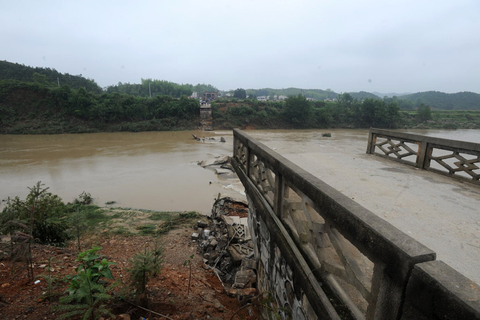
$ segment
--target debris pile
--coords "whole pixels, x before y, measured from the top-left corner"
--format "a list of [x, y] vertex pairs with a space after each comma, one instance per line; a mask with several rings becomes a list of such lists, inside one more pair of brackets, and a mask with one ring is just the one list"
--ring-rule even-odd
[[205, 264], [214, 271], [221, 281], [227, 294], [238, 297], [240, 301], [247, 300], [257, 294], [256, 284], [257, 280], [253, 246], [247, 223], [248, 210], [248, 206], [245, 202], [226, 197], [220, 198], [215, 201], [212, 210], [212, 214], [209, 218], [209, 223], [198, 221], [196, 226], [197, 230], [192, 235], [192, 240], [198, 242], [198, 251], [203, 255]]
[[206, 168], [213, 169], [217, 175], [221, 175], [225, 177], [230, 177], [230, 178], [234, 176], [234, 171], [233, 167], [230, 162], [231, 160], [229, 156], [226, 156], [222, 157], [216, 157], [215, 159], [204, 161], [199, 161], [197, 164], [204, 168]]

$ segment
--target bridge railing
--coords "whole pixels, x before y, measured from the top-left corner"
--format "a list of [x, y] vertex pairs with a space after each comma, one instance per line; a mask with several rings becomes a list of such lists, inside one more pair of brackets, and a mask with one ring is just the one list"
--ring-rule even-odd
[[423, 169], [432, 171], [458, 179], [466, 180], [480, 185], [480, 144], [425, 136], [372, 128], [369, 133], [367, 152], [369, 154], [374, 154]]
[[[269, 278], [285, 269], [290, 270], [296, 283], [302, 284], [303, 300], [299, 298], [299, 289], [295, 289], [297, 299], [283, 300], [278, 292], [279, 299], [287, 304], [302, 305], [302, 300], [308, 301], [319, 318], [340, 319], [341, 314], [347, 314], [355, 319], [396, 319], [400, 316], [409, 277], [416, 264], [436, 259], [434, 252], [293, 163], [241, 131], [234, 129], [234, 154], [233, 165], [246, 190], [247, 195], [253, 203], [253, 218], [259, 239], [255, 245], [257, 255], [269, 255], [269, 261], [260, 259], [260, 269], [270, 271]], [[267, 289], [273, 290], [278, 283], [272, 283]], [[289, 262], [287, 267], [281, 267], [285, 261]], [[290, 286], [285, 284], [279, 287], [286, 288]], [[276, 244], [272, 245], [272, 238]]]

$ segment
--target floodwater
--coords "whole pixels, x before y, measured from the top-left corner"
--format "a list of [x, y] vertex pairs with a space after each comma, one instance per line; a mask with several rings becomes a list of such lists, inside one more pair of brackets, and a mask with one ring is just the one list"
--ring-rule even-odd
[[[108, 201], [116, 201], [115, 206], [167, 211], [195, 211], [208, 214], [218, 193], [242, 199], [243, 188], [237, 179], [219, 176], [212, 170], [202, 168], [197, 162], [232, 154], [232, 131], [216, 132], [184, 131], [176, 132], [110, 133], [46, 135], [0, 135], [0, 199], [19, 195], [23, 199], [28, 193], [28, 188], [41, 181], [67, 203], [84, 191], [91, 193], [100, 207]], [[366, 154], [368, 130], [320, 130], [282, 130], [248, 131], [249, 134], [398, 228], [437, 252], [437, 257], [480, 284], [480, 187], [371, 155]], [[405, 130], [406, 132], [480, 143], [480, 130]], [[217, 139], [199, 142], [191, 138], [193, 134]], [[331, 132], [332, 138], [322, 137], [323, 132]], [[223, 135], [227, 143], [218, 142]]]
[[[46, 135], [0, 135], [0, 199], [17, 196], [24, 198], [28, 193], [28, 188], [40, 181], [53, 193], [58, 195], [66, 202], [71, 202], [83, 191], [90, 193], [96, 200], [97, 205], [103, 206], [107, 201], [115, 201], [114, 206], [138, 208], [165, 211], [197, 211], [205, 214], [210, 212], [215, 198], [218, 194], [242, 197], [236, 190], [243, 191], [238, 182], [217, 176], [214, 171], [197, 165], [199, 161], [232, 154], [232, 131], [219, 132], [183, 131], [177, 132], [105, 133]], [[199, 142], [193, 139], [192, 134], [202, 137], [212, 137], [216, 139]], [[226, 138], [226, 144], [219, 141], [221, 137]]]

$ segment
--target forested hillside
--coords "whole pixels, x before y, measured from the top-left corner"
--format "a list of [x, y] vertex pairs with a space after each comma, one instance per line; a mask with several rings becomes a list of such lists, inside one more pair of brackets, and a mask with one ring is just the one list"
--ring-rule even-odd
[[199, 101], [195, 99], [190, 99], [183, 95], [180, 99], [166, 95], [156, 96], [152, 98], [147, 98], [118, 93], [109, 93], [97, 94], [86, 90], [82, 87], [78, 89], [72, 89], [68, 84], [60, 87], [41, 84], [37, 82], [22, 82], [15, 80], [0, 80], [0, 133], [54, 133], [77, 132], [122, 131], [175, 130], [194, 128], [199, 114]]
[[[198, 99], [187, 98], [194, 92], [217, 91], [214, 86], [202, 84], [195, 85], [175, 83], [163, 80], [143, 79], [140, 84], [117, 84], [103, 90], [92, 80], [60, 73], [50, 68], [33, 68], [3, 61], [0, 65], [0, 127], [0, 133], [45, 133], [170, 130], [194, 129], [199, 126], [200, 103]], [[480, 112], [472, 109], [480, 110], [480, 95], [469, 92], [450, 94], [431, 92], [382, 99], [368, 92], [338, 94], [330, 90], [288, 88], [284, 89], [238, 89], [234, 91], [242, 94], [242, 98], [222, 99], [212, 103], [214, 126], [219, 129], [228, 129], [236, 127], [275, 128], [327, 128], [331, 127], [354, 128], [380, 127], [385, 128], [480, 128]], [[259, 101], [255, 99], [245, 99], [246, 96], [263, 96], [288, 96], [285, 101]], [[437, 111], [442, 109], [471, 111]]]
[[107, 87], [106, 91], [110, 93], [115, 92], [127, 94], [142, 97], [153, 97], [161, 95], [169, 95], [173, 97], [179, 98], [184, 95], [187, 96], [191, 96], [194, 91], [201, 95], [205, 91], [218, 91], [218, 89], [211, 85], [201, 84], [194, 85], [188, 84], [177, 84], [169, 81], [150, 79], [141, 79], [141, 84], [120, 83], [117, 85]]
[[398, 97], [399, 100], [404, 100], [412, 102], [416, 105], [424, 104], [430, 106], [435, 109], [446, 110], [480, 110], [480, 94], [475, 93], [471, 92], [462, 92], [454, 93], [450, 94], [441, 92], [433, 91], [429, 91], [427, 92], [421, 92], [413, 94]]
[[102, 89], [96, 84], [94, 80], [84, 78], [82, 75], [77, 75], [63, 74], [54, 69], [49, 68], [31, 67], [15, 63], [4, 61], [0, 61], [0, 80], [15, 80], [23, 82], [34, 82], [48, 86], [58, 86], [67, 85], [74, 89], [83, 88], [90, 92], [101, 93]]

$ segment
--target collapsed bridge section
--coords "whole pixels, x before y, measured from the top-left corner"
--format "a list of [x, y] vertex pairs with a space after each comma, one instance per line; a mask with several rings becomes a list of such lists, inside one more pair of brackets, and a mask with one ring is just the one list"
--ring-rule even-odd
[[239, 130], [234, 130], [234, 154], [233, 165], [246, 190], [249, 206], [249, 225], [254, 243], [255, 256], [257, 261], [258, 290], [273, 293], [278, 307], [289, 310], [293, 319], [323, 318], [328, 319], [352, 318], [357, 319], [395, 319], [448, 317], [453, 318], [474, 318], [480, 316], [479, 286], [440, 261], [435, 261], [436, 253], [339, 192], [267, 147]]

